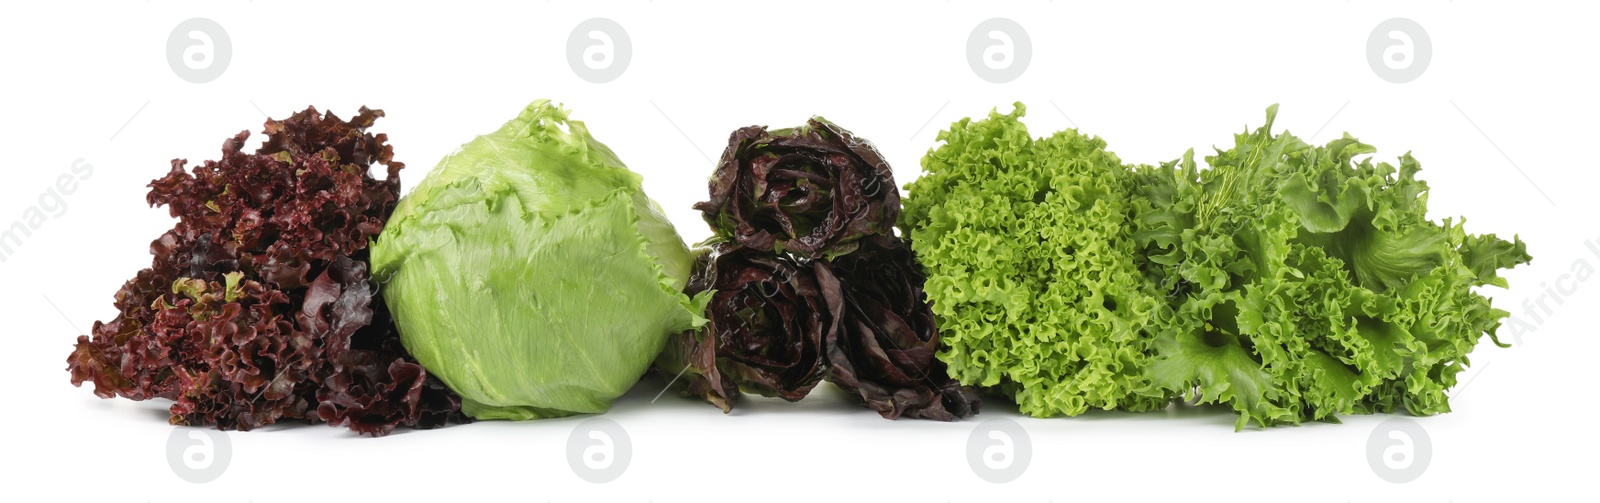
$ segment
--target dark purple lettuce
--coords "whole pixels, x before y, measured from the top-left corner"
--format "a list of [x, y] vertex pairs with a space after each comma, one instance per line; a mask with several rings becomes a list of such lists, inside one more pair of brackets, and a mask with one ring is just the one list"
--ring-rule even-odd
[[656, 365], [656, 371], [687, 395], [699, 397], [729, 412], [743, 391], [799, 401], [824, 377], [887, 419], [907, 417], [949, 421], [977, 414], [980, 403], [974, 391], [948, 377], [945, 364], [934, 357], [941, 339], [923, 289], [924, 276], [909, 249], [893, 233], [902, 206], [889, 166], [870, 143], [817, 116], [802, 127], [771, 131], [755, 125], [734, 131], [710, 182], [710, 199], [695, 205], [717, 235], [718, 249], [699, 260], [688, 288], [690, 295], [712, 290], [705, 327], [673, 336]]
[[734, 131], [710, 181], [710, 199], [695, 205], [718, 235], [745, 248], [765, 252], [790, 253], [809, 259], [838, 257], [855, 249], [857, 241], [867, 236], [891, 234], [899, 215], [900, 197], [889, 165], [871, 143], [818, 116], [802, 127], [769, 131], [756, 125]]
[[839, 287], [830, 274], [818, 274], [816, 268], [827, 268], [822, 262], [803, 264], [784, 255], [776, 255], [731, 245], [723, 245], [698, 261], [687, 290], [691, 296], [713, 289], [707, 308], [708, 323], [703, 328], [674, 335], [656, 366], [658, 372], [674, 382], [674, 386], [686, 394], [702, 398], [728, 412], [737, 401], [741, 391], [793, 401], [801, 400], [825, 375], [824, 341], [837, 326], [837, 314], [841, 308]]
[[[365, 132], [383, 112], [364, 108], [349, 122], [311, 108], [283, 120], [266, 122], [267, 142], [252, 154], [243, 151], [248, 131], [224, 141], [221, 158], [184, 171], [186, 160], [174, 160], [170, 174], [152, 182], [148, 202], [166, 206], [178, 224], [151, 244], [152, 262], [115, 295], [119, 314], [109, 322], [96, 322], [90, 335], [81, 336], [68, 360], [73, 385], [92, 382], [97, 396], [173, 400], [171, 423], [248, 430], [286, 420], [331, 423], [377, 437], [399, 426], [427, 428], [441, 425], [459, 411], [459, 399], [432, 378], [402, 349], [388, 313], [370, 281], [367, 244], [380, 232], [398, 200], [400, 162], [394, 162], [385, 135]], [[375, 163], [387, 167], [382, 181], [369, 174]]]
[[940, 341], [935, 319], [923, 290], [925, 277], [907, 245], [894, 236], [879, 236], [862, 241], [857, 251], [833, 260], [830, 274], [835, 275], [842, 288], [844, 308], [838, 330], [831, 333], [825, 342], [830, 370], [826, 378], [887, 419], [906, 417], [949, 421], [977, 414], [981, 403], [975, 392], [949, 377], [944, 363], [935, 357]]

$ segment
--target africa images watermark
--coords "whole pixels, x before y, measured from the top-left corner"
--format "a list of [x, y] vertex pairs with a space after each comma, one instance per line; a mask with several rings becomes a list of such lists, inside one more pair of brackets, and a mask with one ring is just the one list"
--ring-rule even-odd
[[1566, 272], [1557, 277], [1553, 282], [1542, 282], [1540, 286], [1541, 292], [1536, 296], [1525, 298], [1521, 304], [1522, 311], [1507, 318], [1504, 325], [1511, 330], [1510, 337], [1514, 343], [1521, 344], [1523, 335], [1534, 332], [1545, 324], [1566, 301], [1570, 297], [1576, 294], [1581, 286], [1595, 275], [1596, 269], [1591, 261], [1600, 259], [1600, 237], [1584, 241], [1584, 246], [1592, 257], [1581, 256], [1573, 261]]
[[579, 423], [569, 435], [566, 448], [566, 455], [569, 466], [577, 476], [590, 483], [601, 484], [615, 480], [625, 473], [632, 459], [633, 445], [630, 437], [625, 429], [615, 421], [601, 417], [594, 417]]
[[17, 254], [26, 243], [49, 221], [63, 217], [68, 211], [67, 197], [73, 195], [81, 188], [79, 184], [93, 176], [94, 166], [82, 158], [77, 158], [72, 163], [68, 171], [57, 176], [53, 184], [47, 187], [38, 197], [35, 204], [24, 209], [20, 218], [0, 230], [0, 263], [4, 263]]
[[1033, 451], [1033, 445], [1027, 431], [1021, 424], [1006, 418], [993, 418], [982, 422], [975, 426], [968, 439], [965, 451], [969, 467], [973, 473], [983, 480], [996, 484], [1003, 484], [1015, 480], [1024, 474], [1031, 463]]

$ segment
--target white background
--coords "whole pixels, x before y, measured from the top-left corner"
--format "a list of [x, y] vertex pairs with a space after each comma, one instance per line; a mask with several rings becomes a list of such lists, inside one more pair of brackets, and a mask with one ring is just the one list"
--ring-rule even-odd
[[[1582, 243], [1599, 239], [1594, 148], [1599, 108], [1594, 8], [1579, 2], [813, 2], [439, 2], [426, 6], [225, 1], [221, 2], [7, 3], [0, 14], [0, 148], [6, 157], [0, 189], [0, 227], [17, 222], [80, 157], [95, 171], [0, 267], [0, 318], [4, 323], [1, 481], [8, 500], [143, 501], [573, 501], [830, 500], [1031, 501], [1132, 500], [1263, 501], [1535, 501], [1587, 491], [1596, 444], [1592, 387], [1599, 282], [1563, 278], [1576, 264], [1600, 265]], [[625, 427], [633, 443], [632, 463], [617, 481], [595, 485], [578, 478], [566, 463], [565, 440], [582, 418], [516, 423], [490, 422], [369, 439], [324, 426], [291, 426], [231, 435], [232, 462], [220, 479], [200, 485], [180, 480], [166, 463], [166, 403], [101, 400], [69, 384], [64, 362], [75, 336], [113, 315], [112, 293], [150, 260], [146, 244], [172, 225], [164, 209], [147, 208], [144, 187], [176, 158], [214, 159], [224, 138], [313, 104], [348, 118], [363, 103], [389, 113], [373, 129], [390, 134], [408, 190], [442, 156], [542, 96], [563, 102], [634, 169], [691, 243], [710, 234], [689, 205], [705, 197], [705, 180], [730, 131], [750, 123], [791, 127], [818, 113], [876, 142], [903, 183], [913, 179], [938, 130], [960, 118], [1024, 100], [1035, 136], [1074, 125], [1103, 138], [1127, 162], [1153, 163], [1231, 143], [1231, 134], [1260, 125], [1267, 105], [1282, 103], [1278, 126], [1318, 143], [1349, 130], [1390, 158], [1410, 149], [1423, 163], [1433, 218], [1467, 215], [1471, 232], [1522, 235], [1536, 261], [1509, 273], [1511, 291], [1492, 291], [1496, 304], [1532, 327], [1512, 350], [1480, 346], [1447, 415], [1417, 419], [1433, 441], [1433, 460], [1422, 477], [1405, 485], [1384, 482], [1366, 462], [1367, 437], [1385, 416], [1234, 433], [1232, 413], [1209, 408], [1040, 420], [1017, 417], [1014, 406], [990, 399], [977, 419], [949, 424], [883, 420], [827, 386], [800, 405], [751, 399], [730, 415], [671, 394], [651, 403], [662, 383], [646, 380], [606, 416]], [[997, 85], [976, 78], [965, 59], [966, 38], [978, 21], [1007, 16], [1028, 28], [1034, 47], [1031, 67], [1015, 82]], [[576, 78], [565, 60], [565, 41], [576, 22], [607, 17], [626, 27], [635, 48], [631, 65], [617, 81], [598, 85]], [[1367, 36], [1378, 22], [1394, 17], [1412, 18], [1427, 29], [1435, 49], [1430, 67], [1414, 83], [1392, 84], [1375, 77], [1365, 58]], [[193, 16], [217, 20], [233, 39], [232, 63], [217, 81], [196, 85], [175, 77], [164, 56], [172, 27]], [[966, 464], [967, 438], [982, 419], [1017, 419], [1032, 437], [1033, 460], [1021, 478], [1002, 485], [980, 480]], [[1548, 313], [1525, 305], [1547, 292]]]

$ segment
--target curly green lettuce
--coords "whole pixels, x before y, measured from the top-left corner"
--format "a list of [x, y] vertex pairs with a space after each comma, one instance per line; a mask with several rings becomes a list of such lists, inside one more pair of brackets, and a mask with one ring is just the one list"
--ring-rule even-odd
[[1237, 136], [1234, 147], [1205, 158], [1211, 169], [1199, 171], [1190, 152], [1181, 161], [1136, 169], [1135, 235], [1146, 257], [1144, 271], [1168, 295], [1171, 311], [1165, 312], [1149, 375], [1157, 386], [1197, 402], [1227, 404], [1240, 414], [1235, 427], [1337, 420], [1339, 414], [1404, 411], [1423, 416], [1450, 411], [1446, 391], [1456, 384], [1456, 375], [1470, 363], [1468, 355], [1485, 333], [1499, 345], [1495, 332], [1508, 313], [1494, 308], [1477, 287], [1506, 285], [1496, 272], [1531, 260], [1522, 241], [1466, 233], [1460, 220], [1433, 221], [1426, 217], [1428, 185], [1416, 177], [1421, 165], [1407, 153], [1394, 165], [1369, 159], [1375, 148], [1348, 135], [1316, 148], [1288, 134], [1271, 133], [1276, 106], [1268, 109], [1266, 126]]
[[963, 119], [938, 135], [942, 144], [923, 157], [923, 176], [908, 185], [900, 224], [927, 273], [926, 291], [943, 335], [944, 349], [937, 355], [962, 384], [985, 387], [1013, 398], [1023, 413], [1033, 416], [1078, 415], [1090, 409], [1154, 410], [1167, 406], [1174, 393], [1153, 385], [1145, 371], [1152, 363], [1157, 319], [1170, 318], [1154, 284], [1146, 280], [1136, 259], [1141, 253], [1129, 222], [1132, 174], [1100, 139], [1069, 130], [1035, 139], [1020, 121], [1026, 108], [1019, 102], [1010, 115], [992, 111], [984, 120]]

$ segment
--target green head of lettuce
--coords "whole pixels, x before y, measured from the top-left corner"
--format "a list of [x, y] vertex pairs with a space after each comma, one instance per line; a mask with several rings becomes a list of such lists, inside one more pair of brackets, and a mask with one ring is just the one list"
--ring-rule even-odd
[[690, 253], [660, 209], [641, 189], [641, 177], [627, 168], [610, 149], [592, 138], [582, 122], [568, 120], [568, 111], [540, 99], [497, 131], [478, 137], [441, 161], [411, 193], [404, 197], [372, 249], [372, 263], [405, 345], [419, 362], [462, 396], [464, 413], [478, 419], [534, 419], [604, 411], [646, 371], [671, 334], [702, 325], [703, 304], [682, 294], [693, 261]]

